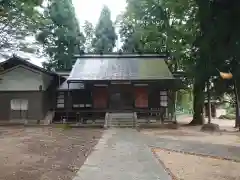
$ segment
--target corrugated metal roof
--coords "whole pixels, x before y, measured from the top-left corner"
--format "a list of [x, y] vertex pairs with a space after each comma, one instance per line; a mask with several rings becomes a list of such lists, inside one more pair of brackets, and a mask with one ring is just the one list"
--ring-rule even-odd
[[[84, 89], [85, 87], [83, 83], [69, 83], [69, 90], [71, 90]], [[68, 90], [68, 87], [67, 80], [63, 82], [58, 89], [60, 91]]]
[[51, 76], [57, 76], [59, 75], [54, 72], [50, 71], [49, 71], [32, 63], [26, 59], [20, 57], [15, 55], [12, 56], [12, 57], [2, 62], [0, 62], [0, 66], [5, 70], [6, 70], [18, 65], [23, 65], [36, 70], [42, 72]]
[[103, 56], [92, 56], [90, 57], [84, 57], [78, 58], [72, 70], [68, 79], [69, 81], [74, 80], [146, 80], [169, 79], [174, 79], [173, 75], [169, 70], [163, 58], [159, 58], [147, 56], [135, 57], [127, 57], [123, 58]]

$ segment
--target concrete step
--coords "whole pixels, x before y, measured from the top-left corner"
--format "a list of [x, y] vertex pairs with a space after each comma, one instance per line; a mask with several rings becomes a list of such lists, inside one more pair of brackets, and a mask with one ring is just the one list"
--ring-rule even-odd
[[111, 113], [109, 114], [112, 119], [129, 119], [133, 118], [133, 113]]
[[107, 120], [108, 127], [133, 127], [135, 126], [134, 117], [134, 113], [107, 113], [109, 114], [105, 117], [109, 118]]
[[111, 119], [112, 123], [114, 121], [119, 122], [117, 121], [126, 122], [133, 122], [133, 118], [129, 119]]
[[113, 127], [126, 128], [131, 128], [135, 126], [131, 125], [125, 125], [121, 124], [119, 125], [112, 125], [109, 127]]
[[122, 120], [124, 119], [118, 120], [114, 120], [114, 119], [110, 121], [109, 124], [110, 127], [124, 126], [125, 127], [133, 127], [134, 125], [134, 124], [133, 120]]
[[131, 122], [130, 124], [130, 122], [128, 123], [116, 122], [114, 122], [110, 124], [111, 126], [114, 125], [131, 125], [131, 126], [135, 124]]

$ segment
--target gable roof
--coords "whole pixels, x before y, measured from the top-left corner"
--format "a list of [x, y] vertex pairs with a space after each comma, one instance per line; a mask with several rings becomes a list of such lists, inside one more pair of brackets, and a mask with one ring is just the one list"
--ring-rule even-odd
[[46, 74], [52, 76], [57, 76], [59, 75], [54, 72], [50, 71], [49, 71], [43, 68], [33, 64], [27, 60], [22, 58], [15, 55], [12, 56], [12, 57], [0, 63], [0, 71], [3, 71], [13, 68], [13, 67], [21, 65], [21, 66], [25, 66], [36, 71], [38, 71]]
[[83, 55], [78, 57], [76, 62], [68, 78], [68, 81], [85, 80], [149, 80], [170, 79], [174, 79], [174, 78], [167, 65], [165, 62], [166, 57], [158, 55], [136, 55], [133, 54], [129, 55]]

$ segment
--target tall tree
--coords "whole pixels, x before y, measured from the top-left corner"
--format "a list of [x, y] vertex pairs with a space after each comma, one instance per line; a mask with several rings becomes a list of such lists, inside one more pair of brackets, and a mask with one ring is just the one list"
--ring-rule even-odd
[[37, 7], [41, 7], [42, 1], [40, 0], [1, 0], [0, 3], [0, 52], [4, 53], [6, 51], [17, 51], [15, 50], [31, 51], [30, 44], [29, 43], [25, 41], [25, 37], [34, 35], [39, 27], [39, 22], [41, 19], [41, 13], [39, 12]]
[[92, 41], [93, 43], [94, 33], [94, 27], [92, 23], [88, 21], [85, 21], [84, 24], [83, 29], [84, 27], [84, 33], [86, 41], [85, 42], [85, 52], [89, 53], [93, 52]]
[[[165, 43], [170, 56], [174, 60], [172, 65], [174, 70], [185, 70], [189, 76], [193, 91], [194, 102], [193, 105], [194, 112], [192, 124], [201, 124], [204, 122], [203, 113], [203, 108], [205, 97], [204, 91], [207, 82], [209, 82], [212, 76], [219, 76], [218, 68], [222, 71], [230, 71], [234, 73], [235, 81], [230, 81], [222, 80], [218, 78], [217, 83], [212, 89], [219, 95], [225, 92], [235, 82], [236, 88], [240, 84], [238, 76], [240, 77], [236, 70], [239, 68], [239, 51], [240, 39], [238, 22], [237, 18], [239, 14], [239, 5], [240, 1], [235, 0], [231, 1], [221, 0], [208, 1], [196, 0], [189, 0], [178, 2], [171, 0], [156, 1], [152, 0], [128, 0], [126, 11], [121, 19], [121, 29], [120, 34], [123, 40], [123, 51], [159, 52]], [[225, 89], [217, 87], [221, 87], [225, 86]], [[240, 93], [235, 90], [235, 94]]]
[[154, 1], [141, 0], [139, 1], [133, 0], [129, 0], [127, 5], [126, 12], [121, 16], [120, 21], [120, 35], [123, 41], [123, 51], [128, 52], [154, 52], [158, 53], [166, 50], [166, 36], [164, 32], [162, 24], [164, 21], [168, 21], [165, 16], [159, 16], [163, 13], [163, 9], [159, 7], [159, 3]]
[[49, 61], [43, 64], [45, 68], [50, 69], [71, 69], [73, 64], [73, 56], [75, 53], [79, 53], [84, 49], [83, 45], [85, 40], [83, 35], [80, 31], [80, 27], [76, 18], [75, 11], [71, 0], [50, 0], [47, 7], [44, 12], [45, 18], [41, 32], [37, 35], [37, 40], [42, 43], [45, 50], [50, 57]]
[[213, 29], [212, 33], [214, 45], [212, 42], [214, 48], [210, 51], [215, 53], [212, 56], [212, 63], [215, 64], [222, 65], [218, 67], [219, 69], [229, 71], [233, 73], [233, 80], [225, 80], [224, 79], [225, 83], [232, 84], [234, 90], [236, 106], [236, 121], [235, 126], [239, 125], [239, 102], [238, 98], [240, 94], [240, 82], [239, 80], [240, 74], [238, 70], [240, 66], [240, 55], [239, 51], [240, 45], [239, 25], [238, 17], [240, 14], [240, 2], [235, 0], [231, 1], [222, 0], [220, 1], [216, 1], [212, 2], [211, 6], [212, 10], [212, 18], [214, 31]]
[[[237, 87], [240, 82], [238, 82], [239, 73], [235, 70], [239, 68], [239, 44], [240, 39], [239, 30], [239, 23], [237, 19], [239, 15], [240, 6], [240, 2], [235, 0], [231, 1], [222, 0], [208, 1], [195, 0], [198, 7], [197, 19], [200, 25], [199, 31], [196, 43], [197, 51], [196, 65], [198, 69], [202, 69], [206, 73], [198, 73], [198, 76], [195, 76], [195, 79], [198, 83], [195, 89], [201, 94], [204, 88], [205, 84], [209, 82], [212, 76], [218, 76], [220, 79], [218, 69], [222, 71], [231, 71], [234, 75], [234, 81], [225, 82], [229, 80], [220, 81], [217, 83], [222, 83], [222, 87], [224, 87], [223, 83]], [[215, 90], [217, 93], [227, 91], [228, 87], [226, 86], [224, 90], [215, 84]], [[200, 118], [196, 118], [192, 123], [196, 124]], [[236, 113], [237, 118], [239, 113], [239, 108], [237, 108]], [[235, 91], [235, 96], [240, 92]], [[236, 107], [239, 107], [237, 100], [237, 104]], [[200, 110], [200, 107], [195, 109]]]
[[[156, 52], [154, 53], [165, 52], [167, 48], [170, 54], [170, 55], [176, 62], [182, 60], [190, 58], [191, 48], [191, 44], [194, 42], [197, 25], [194, 21], [195, 21], [196, 8], [195, 4], [191, 1], [178, 2], [170, 0], [171, 1], [163, 0], [165, 1], [143, 0], [128, 0], [127, 8], [123, 15], [119, 18], [120, 24], [120, 34], [123, 41], [123, 51], [132, 51], [139, 52], [137, 51], [148, 52]], [[180, 62], [179, 68], [184, 68], [182, 67]]]
[[183, 2], [177, 2], [173, 0], [153, 1], [155, 0], [127, 0], [128, 3], [126, 11], [123, 17], [121, 29], [120, 33], [124, 42], [123, 46], [124, 50], [148, 52], [162, 52], [167, 50], [173, 62], [170, 66], [174, 71], [181, 70], [185, 70], [189, 76], [191, 84], [194, 78], [194, 119], [201, 123], [203, 122], [202, 110], [204, 101], [204, 95], [205, 79], [201, 75], [205, 68], [204, 63], [197, 64], [196, 62], [198, 46], [195, 46], [199, 32], [199, 24], [197, 18], [197, 13], [198, 7], [194, 0], [187, 0]]
[[117, 38], [117, 34], [116, 36], [115, 29], [113, 23], [111, 19], [111, 13], [108, 7], [106, 6], [104, 6], [101, 12], [99, 20], [97, 25], [95, 29], [95, 36], [93, 40], [92, 45], [94, 52], [99, 53], [108, 53], [113, 51]]

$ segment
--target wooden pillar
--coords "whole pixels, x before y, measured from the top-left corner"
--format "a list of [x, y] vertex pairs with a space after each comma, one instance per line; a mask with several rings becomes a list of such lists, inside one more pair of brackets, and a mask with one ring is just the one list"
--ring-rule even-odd
[[67, 82], [68, 87], [67, 92], [67, 101], [66, 105], [67, 103], [66, 112], [66, 121], [70, 120], [69, 119], [69, 112], [70, 106], [69, 108], [70, 104], [70, 93], [69, 86], [69, 82]]
[[175, 122], [177, 122], [176, 116], [176, 112], [177, 98], [177, 90], [173, 90], [172, 103], [172, 119], [171, 120]]
[[207, 88], [208, 102], [208, 122], [210, 125], [212, 117], [211, 108], [211, 101], [210, 86], [210, 82], [211, 84], [210, 77], [207, 83]]
[[236, 108], [236, 113], [235, 126], [236, 128], [239, 127], [239, 132], [240, 130], [240, 110], [239, 103], [240, 105], [238, 94], [238, 90], [239, 92], [236, 79], [234, 79], [234, 91], [236, 102], [235, 104]]

